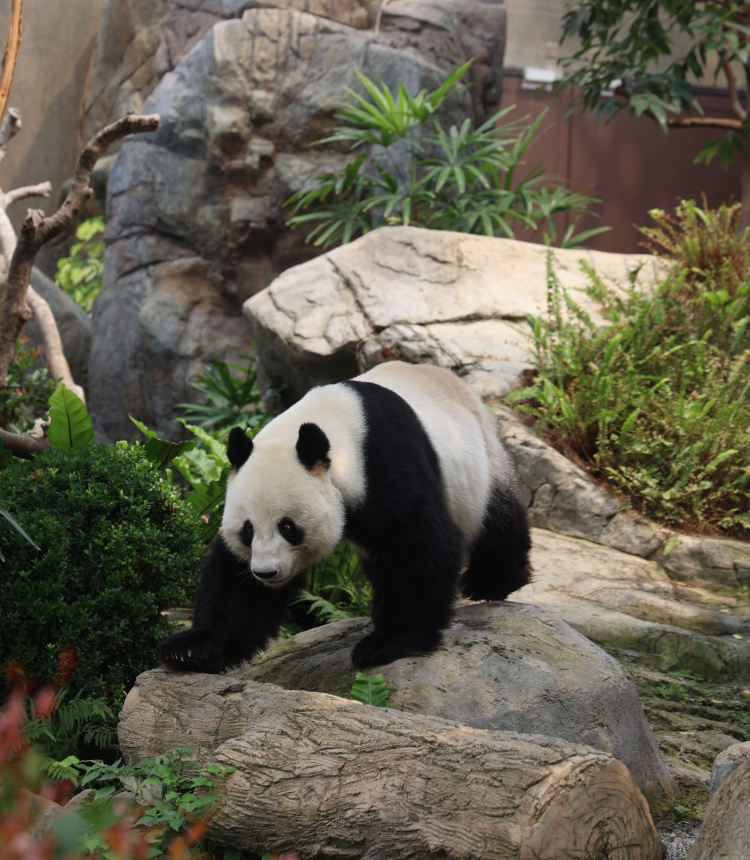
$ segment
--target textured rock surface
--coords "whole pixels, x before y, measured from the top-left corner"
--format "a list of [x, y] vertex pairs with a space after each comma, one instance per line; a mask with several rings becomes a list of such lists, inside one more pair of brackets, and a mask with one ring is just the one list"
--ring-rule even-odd
[[[241, 319], [241, 302], [268, 284], [277, 272], [316, 253], [303, 245], [303, 236], [284, 232], [281, 204], [309, 175], [341, 166], [351, 155], [308, 148], [330, 127], [345, 84], [357, 88], [356, 68], [393, 86], [401, 79], [413, 90], [436, 87], [443, 78], [442, 70], [411, 53], [375, 43], [367, 33], [309, 14], [268, 8], [247, 10], [240, 19], [219, 22], [160, 82], [142, 109], [162, 115], [162, 127], [156, 134], [127, 139], [109, 175], [107, 249], [103, 291], [94, 312], [90, 402], [101, 438], [127, 438], [136, 432], [127, 417], [128, 411], [169, 437], [183, 429], [171, 423], [175, 403], [196, 398], [189, 384], [212, 354], [250, 350], [251, 334]], [[471, 110], [467, 93], [452, 107], [458, 118]], [[325, 288], [315, 298], [315, 306], [324, 312]]]
[[107, 0], [97, 47], [85, 111], [85, 137], [90, 137], [101, 127], [131, 110], [140, 112], [146, 99], [164, 75], [175, 67], [181, 58], [201, 40], [216, 22], [240, 17], [247, 9], [270, 7], [306, 12], [356, 27], [368, 27], [370, 16], [368, 0], [280, 0], [273, 2], [258, 0], [155, 0], [145, 3], [138, 0]]
[[[402, 659], [381, 668], [389, 693], [389, 707], [454, 720], [472, 727], [554, 735], [603, 750], [624, 761], [641, 790], [660, 793], [671, 790], [671, 778], [640, 705], [632, 679], [615, 660], [566, 625], [552, 619], [535, 607], [496, 603], [460, 606], [438, 652], [426, 657]], [[353, 619], [320, 627], [279, 643], [246, 669], [231, 673], [236, 677], [275, 684], [291, 689], [326, 692], [346, 698], [353, 682], [350, 654], [352, 647], [370, 629], [368, 619]]]
[[712, 798], [707, 808], [704, 820], [695, 843], [687, 856], [687, 860], [746, 860], [750, 855], [750, 766], [750, 760], [746, 760], [735, 769]]
[[590, 639], [611, 650], [623, 649], [662, 669], [690, 669], [701, 677], [710, 678], [721, 675], [741, 676], [750, 672], [750, 614], [746, 596], [740, 589], [732, 596], [711, 590], [712, 581], [696, 579], [690, 584], [673, 582], [657, 563], [590, 542], [534, 528], [532, 553], [533, 583], [510, 596], [511, 601], [533, 603], [570, 624]]
[[479, 729], [429, 716], [367, 706], [325, 694], [288, 690], [231, 677], [156, 671], [142, 674], [125, 701], [118, 729], [124, 756], [137, 760], [177, 746], [190, 745], [199, 761], [233, 767], [233, 773], [220, 780], [213, 791], [219, 797], [208, 836], [220, 844], [262, 854], [270, 846], [279, 853], [294, 850], [304, 857], [430, 860], [437, 854], [450, 860], [481, 857], [491, 860], [553, 860], [563, 857], [600, 857], [660, 860], [663, 852], [643, 797], [624, 765], [601, 752], [550, 737]]
[[[717, 756], [712, 767], [711, 778], [710, 796], [712, 798], [732, 772], [741, 764], [750, 759], [750, 741], [742, 743], [733, 744]], [[750, 803], [750, 796], [748, 800]]]
[[[269, 288], [246, 302], [243, 310], [255, 337], [266, 371], [279, 375], [289, 384], [289, 397], [297, 398], [313, 385], [349, 377], [390, 356], [431, 362], [458, 370], [485, 399], [500, 396], [518, 385], [520, 372], [533, 366], [522, 332], [526, 313], [539, 314], [546, 309], [546, 247], [525, 242], [409, 227], [382, 228], [310, 262], [284, 272]], [[583, 250], [554, 250], [555, 264], [560, 281], [568, 288], [581, 287], [585, 281], [579, 262], [583, 259], [606, 277], [624, 283], [630, 270], [642, 263], [641, 283], [648, 283], [655, 275], [655, 257], [620, 255]], [[582, 299], [584, 306], [595, 313], [593, 305]]]
[[[273, 9], [302, 12], [359, 29], [367, 29], [374, 23], [379, 0], [154, 0], [150, 4], [134, 0], [107, 0], [86, 101], [84, 125], [87, 139], [105, 124], [131, 110], [138, 112], [161, 78], [177, 64], [206, 34], [217, 21], [241, 17], [245, 11], [253, 9]], [[446, 71], [470, 56], [474, 61], [472, 69], [472, 98], [476, 118], [483, 118], [497, 110], [501, 98], [506, 15], [504, 3], [491, 0], [398, 0], [386, 9], [382, 20], [380, 42], [423, 57]]]

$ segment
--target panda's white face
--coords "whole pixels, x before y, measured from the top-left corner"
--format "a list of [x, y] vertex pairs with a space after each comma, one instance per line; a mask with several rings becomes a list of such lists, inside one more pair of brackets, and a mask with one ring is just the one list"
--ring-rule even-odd
[[275, 587], [281, 586], [331, 554], [342, 537], [345, 523], [344, 503], [340, 492], [334, 487], [324, 461], [314, 463], [307, 467], [302, 463], [293, 444], [283, 439], [271, 439], [256, 447], [229, 482], [222, 525], [222, 536], [234, 553], [250, 562], [253, 575], [264, 584]]

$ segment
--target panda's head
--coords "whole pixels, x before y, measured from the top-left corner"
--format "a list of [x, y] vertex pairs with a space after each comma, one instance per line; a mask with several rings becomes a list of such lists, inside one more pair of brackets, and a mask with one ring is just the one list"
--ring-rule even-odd
[[247, 560], [254, 576], [269, 586], [281, 586], [331, 554], [343, 535], [345, 514], [342, 496], [330, 480], [329, 440], [317, 424], [305, 423], [300, 426], [296, 444], [288, 439], [265, 435], [256, 446], [241, 428], [234, 428], [229, 435], [227, 453], [233, 472], [228, 484], [221, 535], [235, 554]]

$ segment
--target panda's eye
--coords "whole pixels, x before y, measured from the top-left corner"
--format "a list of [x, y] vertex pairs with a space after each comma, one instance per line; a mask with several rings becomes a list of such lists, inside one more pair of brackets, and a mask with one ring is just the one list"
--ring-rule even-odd
[[278, 527], [279, 532], [284, 539], [294, 546], [299, 545], [304, 538], [304, 531], [298, 526], [294, 522], [291, 518], [285, 517], [279, 522]]
[[246, 546], [251, 547], [254, 535], [254, 530], [250, 520], [245, 520], [242, 527], [239, 532], [240, 541]]

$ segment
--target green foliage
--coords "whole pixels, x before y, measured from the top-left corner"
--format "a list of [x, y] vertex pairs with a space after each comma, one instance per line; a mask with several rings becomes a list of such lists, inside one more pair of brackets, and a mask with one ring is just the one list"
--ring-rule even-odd
[[738, 730], [743, 741], [750, 741], [750, 711], [747, 711], [740, 715]]
[[[703, 114], [692, 81], [716, 82], [713, 58], [717, 55], [722, 62], [749, 64], [748, 39], [750, 35], [745, 4], [736, 1], [698, 0], [688, 3], [677, 0], [575, 0], [569, 3], [563, 19], [563, 38], [580, 39], [580, 47], [572, 57], [565, 58], [561, 63], [571, 71], [558, 88], [576, 87], [578, 101], [584, 109], [609, 118], [626, 107], [635, 115], [649, 114], [667, 132], [671, 114], [686, 112]], [[695, 160], [708, 162], [718, 153], [726, 170], [736, 148], [741, 150], [747, 134], [746, 125], [739, 134], [733, 130], [705, 145]], [[685, 45], [684, 50], [675, 53], [675, 45]]]
[[[750, 295], [750, 280], [732, 282], [721, 260], [704, 269], [688, 268], [679, 260], [670, 275], [650, 293], [631, 287], [622, 292], [604, 284], [591, 269], [585, 293], [599, 302], [610, 325], [601, 329], [561, 286], [549, 263], [548, 278], [548, 316], [530, 320], [540, 372], [530, 387], [511, 393], [508, 400], [536, 417], [540, 430], [628, 498], [636, 509], [666, 523], [698, 531], [722, 531], [746, 537], [750, 528]], [[687, 233], [679, 248], [694, 247]], [[695, 232], [704, 229], [700, 218], [693, 225]]]
[[13, 510], [41, 551], [31, 548], [15, 530], [0, 530], [0, 549], [7, 560], [0, 570], [0, 666], [14, 658], [22, 663], [27, 676], [43, 680], [54, 677], [58, 655], [63, 648], [75, 649], [78, 661], [70, 692], [118, 700], [140, 672], [156, 664], [159, 645], [171, 629], [160, 611], [181, 603], [194, 579], [202, 554], [194, 518], [185, 512], [176, 493], [158, 478], [158, 472], [139, 447], [82, 447], [39, 453], [33, 461], [17, 460], [0, 473], [0, 497]]
[[50, 378], [47, 368], [38, 365], [39, 350], [25, 348], [28, 338], [23, 333], [16, 342], [13, 357], [8, 368], [8, 385], [0, 391], [0, 427], [10, 432], [23, 433], [33, 428], [36, 417], [46, 417], [48, 411], [48, 401], [56, 386], [56, 381]]
[[[408, 225], [513, 238], [519, 230], [534, 230], [543, 222], [553, 241], [558, 238], [553, 216], [563, 212], [583, 213], [595, 199], [571, 192], [537, 166], [519, 179], [525, 154], [537, 135], [544, 113], [527, 127], [520, 121], [497, 125], [513, 108], [503, 109], [473, 131], [469, 120], [445, 130], [436, 115], [445, 102], [462, 88], [458, 82], [470, 66], [468, 62], [454, 68], [441, 86], [433, 94], [422, 91], [413, 97], [401, 82], [394, 97], [385, 84], [379, 85], [358, 72], [366, 97], [346, 88], [357, 104], [343, 106], [336, 117], [350, 124], [335, 128], [333, 134], [321, 142], [350, 142], [353, 149], [366, 143], [382, 154], [373, 170], [368, 170], [369, 161], [363, 152], [341, 172], [316, 176], [285, 202], [293, 208], [289, 225], [316, 224], [306, 239], [326, 247], [338, 241], [345, 243], [382, 225]], [[576, 218], [561, 240], [562, 246], [571, 247], [608, 228], [599, 228], [575, 235]], [[386, 169], [382, 163], [391, 163], [394, 173]]]
[[[81, 788], [96, 788], [91, 803], [111, 798], [118, 791], [123, 789], [133, 793], [136, 802], [147, 809], [137, 822], [138, 828], [150, 829], [156, 838], [150, 840], [159, 855], [168, 847], [175, 834], [185, 834], [192, 823], [208, 815], [219, 798], [211, 793], [216, 779], [234, 772], [234, 768], [222, 768], [214, 763], [195, 770], [196, 761], [188, 759], [192, 751], [187, 747], [179, 747], [155, 759], [145, 760], [129, 765], [118, 762], [109, 766], [100, 761], [80, 761], [71, 756], [64, 764]], [[81, 841], [88, 851], [103, 851], [108, 847], [98, 832], [90, 830]]]
[[351, 693], [352, 698], [364, 704], [372, 705], [378, 707], [387, 707], [387, 703], [388, 691], [382, 674], [369, 675], [358, 671], [356, 677]]
[[722, 295], [734, 296], [750, 278], [750, 245], [747, 234], [741, 236], [738, 232], [741, 207], [739, 203], [728, 205], [723, 204], [716, 210], [698, 207], [694, 200], [680, 202], [672, 216], [657, 208], [648, 213], [658, 226], [651, 228], [641, 228], [641, 232], [647, 237], [646, 247], [654, 253], [663, 254], [675, 261], [685, 270], [690, 291], [701, 290], [703, 282], [709, 282], [712, 290]]
[[[183, 420], [201, 427], [206, 430], [217, 431], [237, 426], [257, 431], [270, 421], [273, 416], [262, 409], [262, 400], [275, 399], [279, 393], [274, 386], [262, 395], [258, 383], [254, 357], [240, 353], [239, 357], [245, 360], [245, 365], [225, 362], [215, 355], [205, 375], [198, 375], [197, 381], [191, 385], [204, 394], [212, 403], [203, 405], [188, 403], [176, 404], [185, 409]], [[241, 375], [232, 374], [233, 370]]]
[[81, 307], [88, 313], [92, 308], [94, 300], [101, 290], [105, 248], [103, 240], [104, 218], [96, 216], [83, 222], [76, 230], [76, 237], [79, 241], [71, 246], [70, 256], [58, 260], [55, 282]]
[[45, 755], [42, 765], [52, 778], [65, 778], [66, 774], [61, 774], [58, 763], [69, 756], [80, 754], [83, 747], [108, 748], [116, 742], [116, 726], [117, 718], [104, 697], [86, 698], [79, 692], [68, 701], [68, 689], [64, 687], [56, 697], [55, 708], [51, 716], [37, 715], [34, 700], [30, 700], [30, 719], [24, 724], [23, 733], [26, 739], [34, 743]]
[[659, 697], [670, 699], [677, 702], [686, 702], [688, 698], [687, 690], [680, 684], [675, 682], [670, 682], [665, 685], [660, 685], [655, 688], [655, 692]]
[[332, 555], [305, 574], [304, 585], [289, 611], [282, 628], [282, 634], [293, 635], [302, 630], [348, 618], [366, 616], [370, 614], [371, 586], [361, 567], [357, 554], [347, 542], [341, 542]]
[[48, 440], [53, 448], [62, 449], [68, 449], [93, 444], [95, 440], [92, 422], [84, 403], [76, 394], [61, 383], [56, 389], [49, 400], [51, 409], [50, 414], [50, 424], [48, 432]]
[[[231, 467], [226, 455], [226, 445], [220, 437], [226, 438], [226, 432], [212, 434], [200, 427], [181, 422], [198, 439], [179, 443], [174, 443], [158, 439], [156, 432], [130, 416], [131, 420], [150, 440], [144, 447], [146, 454], [161, 472], [170, 463], [184, 480], [183, 495], [185, 502], [203, 524], [201, 528], [201, 539], [206, 544], [211, 543], [218, 532], [222, 518], [227, 481]], [[171, 486], [173, 478], [173, 469], [166, 469], [166, 479]], [[252, 437], [256, 431], [249, 429], [249, 433]]]

